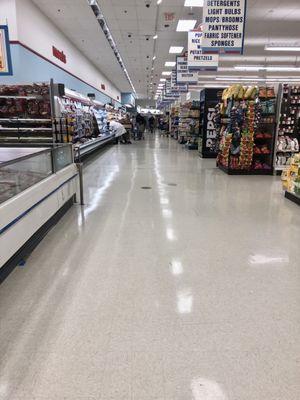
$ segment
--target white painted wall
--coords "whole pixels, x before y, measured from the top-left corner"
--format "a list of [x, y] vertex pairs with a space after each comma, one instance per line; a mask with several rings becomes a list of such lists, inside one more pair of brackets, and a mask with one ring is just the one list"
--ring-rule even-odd
[[[4, 24], [7, 18], [9, 23], [10, 33], [10, 40], [17, 40], [28, 47], [86, 82], [116, 100], [118, 96], [121, 100], [121, 93], [69, 40], [39, 9], [31, 0], [0, 0], [0, 12], [1, 20]], [[52, 46], [65, 53], [67, 58], [67, 63], [65, 64], [52, 55]], [[101, 83], [106, 86], [105, 92], [101, 88]], [[16, 11], [16, 17], [13, 15]]]
[[0, 25], [9, 25], [9, 30], [10, 40], [17, 40], [17, 33], [16, 12], [16, 7], [15, 0], [0, 0]]

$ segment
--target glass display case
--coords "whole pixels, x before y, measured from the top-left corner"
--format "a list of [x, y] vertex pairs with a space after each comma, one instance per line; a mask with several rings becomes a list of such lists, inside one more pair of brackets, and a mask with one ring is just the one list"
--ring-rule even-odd
[[69, 143], [65, 145], [61, 145], [51, 148], [0, 148], [0, 204], [15, 196], [19, 193], [34, 185], [65, 167], [73, 163], [73, 154], [72, 147]]

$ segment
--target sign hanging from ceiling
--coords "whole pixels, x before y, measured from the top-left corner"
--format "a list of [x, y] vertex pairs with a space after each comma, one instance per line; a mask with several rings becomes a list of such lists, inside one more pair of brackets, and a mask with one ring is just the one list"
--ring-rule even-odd
[[198, 73], [196, 72], [190, 72], [188, 69], [188, 65], [187, 56], [177, 56], [176, 61], [176, 83], [178, 84], [182, 83], [194, 85], [197, 84], [198, 80]]
[[219, 54], [203, 54], [202, 47], [202, 40], [203, 36], [202, 27], [198, 28], [200, 29], [189, 31], [188, 36], [188, 70], [192, 72], [193, 71], [208, 71], [217, 70], [219, 63]]
[[12, 69], [12, 63], [11, 58], [10, 47], [8, 29], [7, 25], [0, 25], [0, 75], [11, 75], [13, 74]]
[[178, 84], [176, 80], [176, 70], [172, 70], [171, 79], [171, 85], [172, 91], [180, 93], [187, 93], [188, 91], [188, 84], [183, 84], [185, 83]]
[[246, 14], [246, 6], [247, 0], [204, 0], [203, 17], [203, 28], [202, 49], [203, 53], [238, 54], [243, 54], [244, 42], [244, 37]]

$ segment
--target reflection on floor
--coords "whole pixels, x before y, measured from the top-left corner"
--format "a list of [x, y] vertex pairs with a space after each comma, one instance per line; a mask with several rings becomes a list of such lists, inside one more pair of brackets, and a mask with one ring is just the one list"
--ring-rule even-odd
[[158, 137], [126, 146], [115, 146], [89, 160], [85, 168], [86, 206], [72, 208], [34, 252], [23, 269], [16, 269], [0, 288], [0, 399], [42, 400], [47, 399], [164, 400], [300, 400], [300, 252], [299, 248], [300, 226], [299, 207], [283, 198], [278, 177], [228, 176], [216, 169], [214, 160], [201, 160], [195, 152], [182, 149], [175, 141]]

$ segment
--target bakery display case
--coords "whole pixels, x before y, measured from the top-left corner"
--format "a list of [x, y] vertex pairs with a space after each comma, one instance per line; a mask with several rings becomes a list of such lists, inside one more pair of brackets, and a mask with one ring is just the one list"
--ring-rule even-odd
[[53, 118], [50, 99], [51, 95], [51, 89], [50, 84], [43, 83], [39, 84], [12, 85], [0, 85], [0, 144], [11, 143], [23, 143], [21, 144], [35, 143], [47, 145], [53, 143], [53, 128], [52, 124]]
[[114, 136], [108, 127], [107, 123], [110, 118], [122, 119], [126, 111], [122, 108], [118, 109], [111, 105], [101, 103], [80, 93], [67, 88], [62, 84], [54, 83], [52, 79], [49, 83], [39, 83], [12, 85], [0, 85], [0, 145], [8, 147], [12, 145], [20, 147], [29, 146], [33, 147], [50, 146], [60, 143], [73, 143], [76, 155], [86, 155], [112, 141]]
[[59, 144], [50, 148], [44, 147], [0, 147], [0, 279], [0, 283], [20, 261], [29, 254], [49, 230], [79, 197], [79, 181], [77, 167], [73, 161], [73, 149], [72, 144]]
[[0, 148], [0, 204], [8, 200], [43, 180], [62, 169], [73, 163], [72, 145], [60, 145], [52, 148]]

